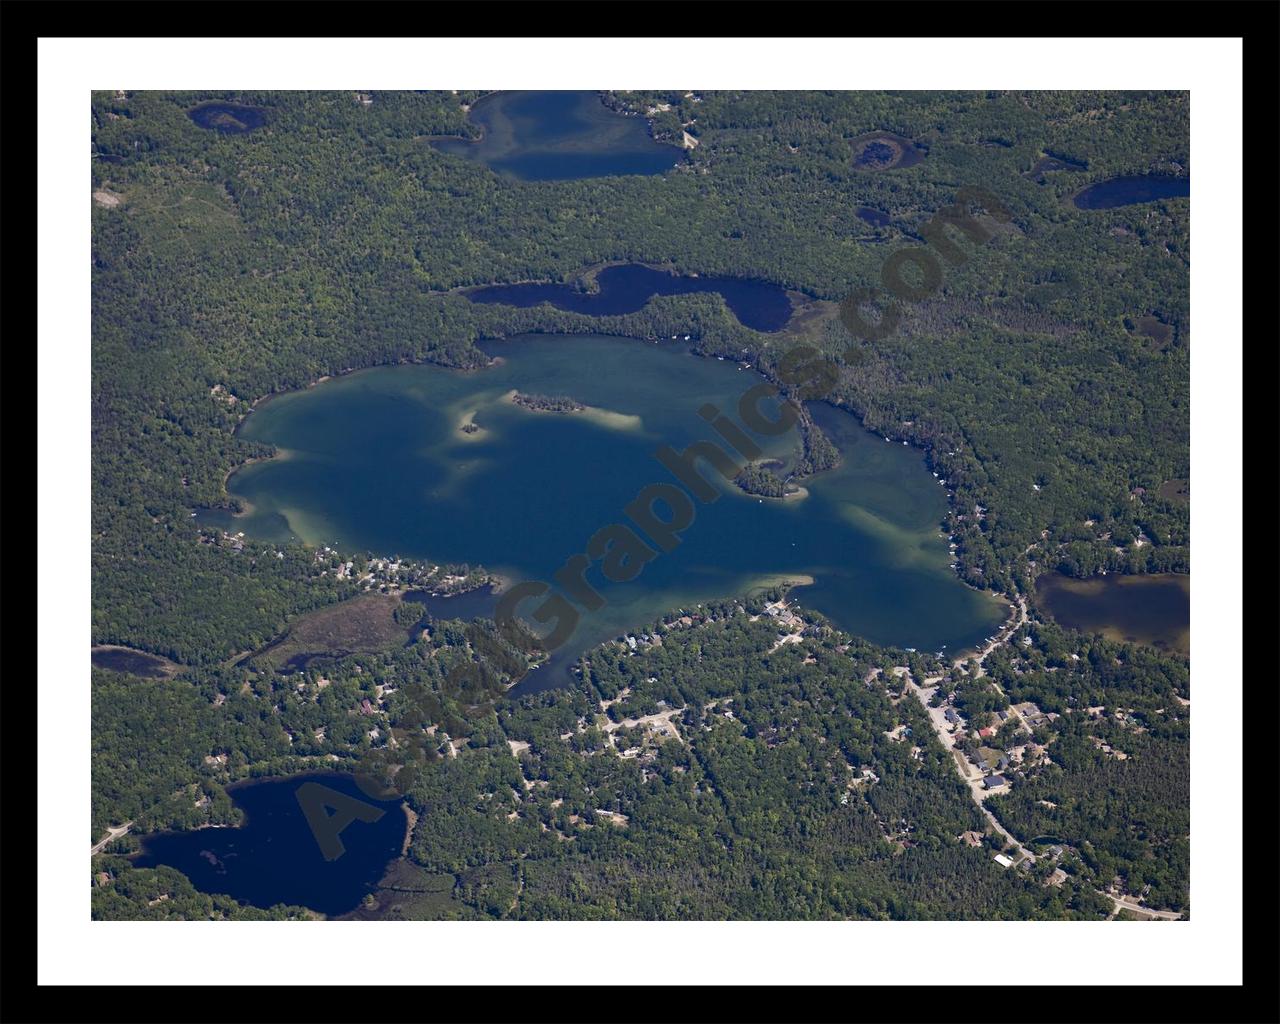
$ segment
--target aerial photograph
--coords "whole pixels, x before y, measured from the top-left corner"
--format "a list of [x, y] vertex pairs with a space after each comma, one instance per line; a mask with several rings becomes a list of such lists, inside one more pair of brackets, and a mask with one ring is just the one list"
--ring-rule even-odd
[[92, 90], [91, 105], [91, 667], [91, 768], [90, 873], [76, 885], [96, 921], [1144, 922], [1191, 930], [1191, 91], [825, 91], [676, 88], [659, 90]]

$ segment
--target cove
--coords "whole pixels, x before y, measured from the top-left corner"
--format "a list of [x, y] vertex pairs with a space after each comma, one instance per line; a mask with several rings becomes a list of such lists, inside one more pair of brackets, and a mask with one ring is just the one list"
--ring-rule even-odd
[[404, 594], [404, 601], [422, 604], [426, 613], [433, 618], [441, 620], [455, 619], [465, 621], [477, 618], [493, 617], [499, 595], [497, 589], [492, 586], [484, 586], [473, 590], [447, 595], [432, 595], [424, 591], [409, 591]]
[[[293, 537], [346, 550], [484, 566], [510, 580], [552, 580], [556, 570], [604, 525], [626, 521], [622, 510], [644, 486], [674, 479], [653, 453], [666, 443], [681, 451], [696, 440], [721, 440], [697, 412], [707, 402], [735, 416], [739, 398], [762, 378], [733, 362], [697, 357], [685, 347], [600, 336], [541, 335], [491, 343], [487, 350], [501, 359], [483, 370], [459, 371], [424, 365], [377, 368], [334, 379], [263, 403], [242, 422], [241, 437], [279, 447], [285, 457], [252, 463], [230, 476], [229, 491], [253, 507], [232, 525], [251, 534], [286, 523]], [[1004, 616], [1005, 606], [957, 579], [938, 525], [946, 510], [945, 490], [926, 469], [919, 453], [864, 431], [850, 413], [815, 405], [814, 414], [845, 456], [839, 467], [804, 481], [807, 497], [762, 500], [704, 471], [723, 493], [719, 500], [699, 506], [678, 547], [654, 560], [630, 583], [607, 583], [595, 566], [587, 577], [608, 602], [600, 611], [584, 612], [571, 642], [557, 653], [558, 665], [602, 641], [650, 623], [669, 610], [790, 580], [814, 580], [794, 594], [843, 628], [881, 644], [956, 652], [983, 639]], [[533, 395], [570, 396], [586, 408], [568, 413], [532, 411], [510, 400], [513, 390]], [[766, 456], [793, 463], [798, 437], [794, 430], [762, 444]], [[529, 688], [563, 684], [547, 666], [530, 675]]]
[[621, 114], [606, 107], [598, 93], [590, 91], [545, 91], [541, 92], [500, 92], [480, 99], [469, 112], [470, 119], [481, 131], [481, 139], [435, 138], [429, 141], [436, 150], [483, 164], [502, 175], [525, 181], [563, 180], [616, 175], [652, 175], [667, 172], [683, 158], [683, 148], [654, 141], [643, 118]]
[[791, 301], [784, 289], [766, 282], [729, 277], [678, 275], [637, 264], [604, 267], [595, 276], [596, 291], [587, 291], [572, 285], [541, 283], [484, 286], [464, 292], [472, 302], [505, 304], [524, 308], [548, 303], [561, 310], [597, 316], [638, 312], [652, 297], [715, 291], [743, 325], [761, 332], [776, 332], [788, 323], [792, 310]]
[[1084, 210], [1100, 210], [1176, 197], [1187, 197], [1190, 193], [1189, 177], [1179, 177], [1159, 175], [1121, 177], [1106, 180], [1087, 187], [1075, 196], [1074, 202], [1077, 207]]
[[1055, 621], [1067, 627], [1091, 633], [1099, 633], [1112, 640], [1145, 644], [1186, 655], [1190, 653], [1189, 617], [1190, 575], [1173, 573], [1123, 575], [1111, 574], [1079, 579], [1056, 573], [1044, 573], [1036, 579], [1037, 598]]
[[[135, 867], [171, 866], [184, 874], [202, 892], [226, 894], [242, 902], [265, 908], [281, 903], [304, 906], [330, 916], [350, 911], [375, 887], [392, 861], [400, 856], [408, 822], [398, 800], [388, 803], [373, 801], [358, 788], [347, 773], [316, 773], [291, 777], [256, 780], [228, 787], [228, 793], [247, 818], [240, 828], [206, 828], [188, 832], [164, 833], [142, 837], [142, 851], [133, 858]], [[326, 861], [298, 802], [298, 787], [311, 781], [384, 811], [375, 822], [353, 821], [340, 834], [345, 851], [333, 860]]]

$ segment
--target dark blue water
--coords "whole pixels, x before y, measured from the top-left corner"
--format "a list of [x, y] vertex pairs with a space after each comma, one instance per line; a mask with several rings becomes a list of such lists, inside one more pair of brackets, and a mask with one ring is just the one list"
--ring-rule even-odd
[[889, 225], [891, 221], [890, 217], [887, 213], [868, 207], [857, 207], [856, 214], [862, 220], [875, 226], [881, 227]]
[[188, 110], [188, 116], [200, 127], [226, 134], [243, 134], [262, 126], [267, 120], [266, 111], [257, 108], [233, 103], [209, 102]]
[[474, 618], [492, 618], [498, 599], [492, 587], [486, 586], [454, 595], [433, 596], [424, 591], [409, 591], [404, 594], [404, 600], [423, 605], [426, 613], [433, 619], [469, 621]]
[[784, 289], [769, 283], [738, 278], [706, 276], [680, 276], [638, 265], [608, 267], [597, 274], [598, 291], [590, 293], [562, 284], [527, 284], [487, 286], [468, 291], [466, 296], [474, 302], [506, 304], [521, 307], [531, 307], [546, 302], [562, 310], [597, 316], [626, 314], [638, 311], [655, 295], [673, 295], [716, 291], [742, 324], [757, 331], [776, 332], [788, 323], [792, 311], [791, 302]]
[[1098, 210], [1154, 201], [1167, 198], [1190, 196], [1190, 178], [1159, 175], [1121, 177], [1100, 182], [1085, 189], [1076, 196], [1074, 202], [1078, 208], [1086, 210]]
[[[301, 905], [332, 916], [355, 909], [365, 894], [373, 890], [392, 860], [399, 857], [408, 824], [398, 799], [388, 803], [373, 801], [356, 787], [349, 774], [318, 773], [287, 778], [256, 781], [231, 788], [228, 792], [248, 817], [242, 828], [210, 828], [189, 832], [160, 834], [142, 839], [143, 851], [133, 859], [137, 867], [170, 866], [184, 873], [200, 891], [223, 894], [265, 909], [277, 904]], [[310, 782], [355, 799], [382, 814], [375, 822], [354, 820], [337, 834], [345, 850], [333, 860], [326, 860], [298, 802], [299, 787]]]
[[477, 141], [452, 138], [433, 139], [431, 145], [438, 150], [483, 164], [503, 175], [526, 181], [544, 181], [620, 175], [654, 175], [669, 171], [684, 158], [684, 149], [652, 139], [645, 118], [621, 114], [606, 107], [597, 93], [589, 91], [546, 91], [542, 92], [501, 92], [478, 101], [468, 114], [483, 136]]

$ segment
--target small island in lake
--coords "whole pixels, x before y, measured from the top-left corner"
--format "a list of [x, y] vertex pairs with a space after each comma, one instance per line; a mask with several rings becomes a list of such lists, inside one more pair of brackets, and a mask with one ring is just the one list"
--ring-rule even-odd
[[516, 405], [529, 410], [559, 413], [563, 414], [582, 411], [587, 407], [568, 396], [552, 396], [528, 394], [513, 390], [509, 399]]
[[479, 409], [471, 408], [462, 413], [456, 421], [455, 430], [460, 435], [462, 440], [472, 441], [477, 440], [486, 433], [485, 429], [479, 424], [474, 421]]

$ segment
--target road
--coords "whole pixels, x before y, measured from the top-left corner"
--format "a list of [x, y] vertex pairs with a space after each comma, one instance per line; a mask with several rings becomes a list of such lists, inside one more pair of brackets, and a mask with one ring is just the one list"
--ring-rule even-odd
[[1182, 916], [1180, 912], [1154, 910], [1135, 903], [1130, 900], [1103, 893], [1115, 904], [1109, 919], [1114, 917], [1117, 912], [1122, 909], [1141, 916], [1145, 916], [1150, 919], [1173, 920], [1180, 920]]
[[[976, 677], [981, 677], [985, 675], [985, 659], [996, 648], [1007, 641], [1011, 635], [1029, 621], [1025, 600], [1020, 594], [1016, 600], [1018, 612], [1007, 625], [1002, 628], [986, 647], [981, 650], [977, 658], [978, 668], [976, 672]], [[974, 659], [957, 659], [953, 664], [957, 668]]]
[[108, 829], [106, 836], [91, 848], [91, 856], [98, 854], [111, 842], [127, 833], [134, 822], [130, 821], [120, 826]]
[[1024, 847], [998, 820], [992, 812], [985, 807], [984, 801], [989, 792], [982, 787], [983, 773], [954, 750], [954, 739], [941, 709], [930, 707], [929, 703], [943, 677], [931, 677], [925, 680], [926, 686], [921, 688], [907, 672], [905, 676], [908, 688], [913, 691], [923, 706], [938, 739], [951, 754], [957, 770], [967, 785], [973, 800], [994, 831], [1013, 844], [1018, 854], [1034, 864], [1036, 856]]
[[[1011, 834], [985, 806], [985, 798], [992, 792], [982, 789], [982, 773], [954, 750], [954, 738], [947, 726], [943, 710], [928, 706], [943, 676], [925, 678], [923, 687], [915, 683], [908, 672], [905, 677], [908, 686], [921, 702], [938, 739], [951, 754], [959, 772], [966, 783], [974, 801], [993, 829], [1012, 844], [1018, 853], [1034, 864], [1036, 857]], [[985, 677], [985, 661], [992, 651], [1005, 642], [1029, 620], [1025, 599], [1019, 596], [1016, 601], [1018, 613], [978, 655], [975, 677]], [[1122, 909], [1149, 919], [1178, 920], [1183, 916], [1178, 912], [1150, 909], [1125, 898], [1117, 897], [1107, 893], [1100, 893], [1112, 901], [1114, 907], [1111, 918]], [[958, 667], [974, 659], [960, 659], [953, 663]], [[1030, 732], [1030, 727], [1014, 711], [1013, 713]], [[1001, 688], [992, 680], [990, 685], [1003, 695]]]

